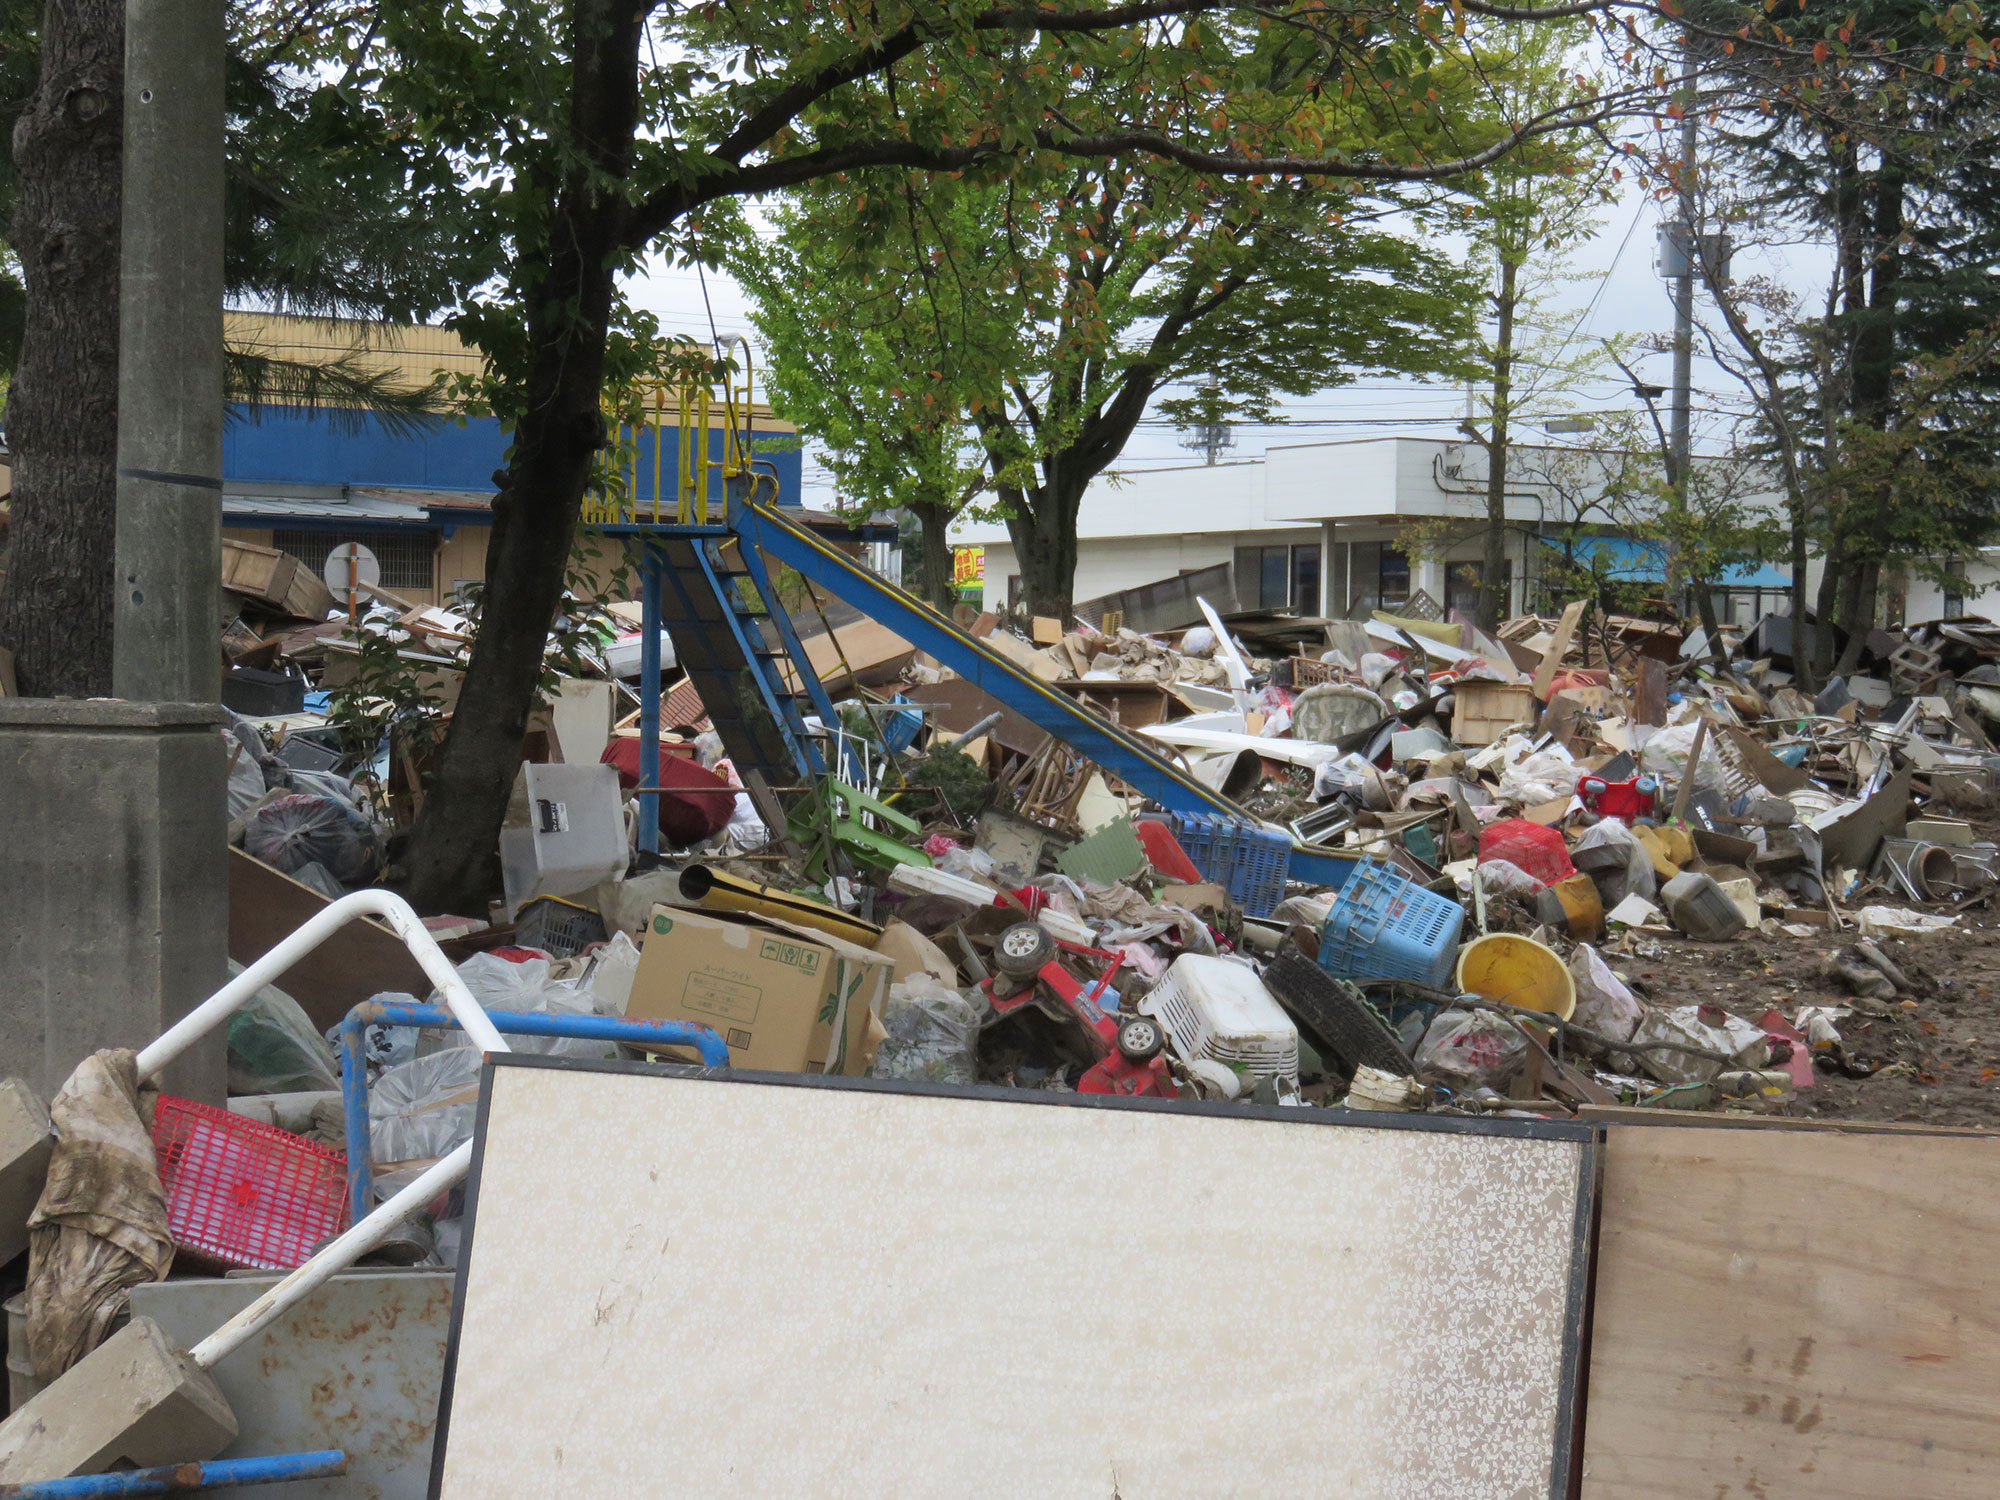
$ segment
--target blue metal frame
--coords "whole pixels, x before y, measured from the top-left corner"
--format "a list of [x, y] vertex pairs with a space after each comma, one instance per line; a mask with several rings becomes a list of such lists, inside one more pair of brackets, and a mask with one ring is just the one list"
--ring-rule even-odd
[[148, 1496], [342, 1476], [346, 1473], [347, 1456], [343, 1450], [333, 1449], [291, 1454], [225, 1459], [20, 1483], [0, 1484], [0, 1500], [93, 1500], [97, 1497]]
[[[710, 549], [717, 544], [706, 538], [696, 540], [694, 550], [704, 575], [746, 662], [752, 663], [752, 676], [762, 703], [778, 727], [802, 777], [824, 773], [824, 764], [807, 734], [795, 697], [769, 678], [767, 667], [770, 650], [730, 580], [717, 572], [718, 559]], [[771, 606], [768, 594], [762, 594], [771, 619], [782, 618], [782, 609]], [[796, 669], [804, 660], [802, 651], [792, 657]], [[788, 632], [788, 624], [780, 630], [781, 640]], [[810, 671], [800, 672], [803, 679]], [[823, 687], [818, 696], [825, 698]]]
[[789, 614], [778, 601], [761, 553], [750, 536], [742, 530], [741, 518], [747, 502], [734, 500], [730, 512], [731, 526], [739, 538], [738, 549], [746, 570], [779, 634], [781, 642], [808, 697], [829, 735], [836, 727], [837, 715], [829, 695], [811, 665], [790, 620]]
[[[1240, 818], [1240, 808], [1184, 773], [1128, 733], [980, 645], [933, 610], [879, 578], [795, 524], [764, 507], [744, 505], [731, 517], [747, 548], [761, 548], [880, 623], [1113, 774], [1118, 775], [1174, 813], [1217, 812]], [[1356, 863], [1356, 857], [1295, 845], [1290, 866], [1293, 878], [1336, 887], [1344, 882]]]
[[[410, 1005], [372, 1000], [353, 1007], [341, 1024], [341, 1083], [347, 1163], [347, 1180], [352, 1220], [357, 1223], [374, 1207], [367, 1071], [363, 1054], [365, 1028], [371, 1024], [432, 1028], [457, 1027], [456, 1018], [442, 1005]], [[501, 1034], [589, 1039], [641, 1045], [674, 1045], [692, 1047], [706, 1066], [723, 1069], [731, 1065], [726, 1044], [710, 1027], [670, 1020], [633, 1020], [601, 1016], [559, 1015], [493, 1010], [487, 1014]]]
[[[747, 660], [759, 660], [765, 646], [744, 639], [745, 612], [728, 581], [717, 577], [711, 547], [732, 534], [809, 701], [831, 731], [835, 717], [829, 697], [813, 672], [783, 606], [776, 600], [761, 553], [767, 552], [897, 634], [1108, 771], [1119, 776], [1172, 812], [1242, 815], [1239, 807], [1176, 767], [1157, 750], [968, 637], [942, 615], [873, 574], [773, 508], [731, 498], [727, 526], [614, 527], [609, 530], [687, 537]], [[796, 696], [782, 694], [757, 671], [757, 686], [805, 778], [824, 772], [817, 746], [801, 732]], [[1337, 889], [1357, 864], [1357, 856], [1294, 844], [1290, 877]], [[642, 671], [642, 766], [647, 785], [657, 785], [658, 673]], [[660, 599], [649, 596], [642, 624], [648, 640], [657, 641]], [[685, 603], [687, 618], [696, 618], [686, 580], [674, 569], [671, 582]], [[656, 826], [656, 816], [641, 818], [641, 840]], [[654, 575], [666, 572], [649, 548], [648, 559]]]

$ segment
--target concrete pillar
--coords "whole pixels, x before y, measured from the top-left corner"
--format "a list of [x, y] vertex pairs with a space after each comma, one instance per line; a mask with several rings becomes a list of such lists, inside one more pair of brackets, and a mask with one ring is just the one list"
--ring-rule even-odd
[[1412, 593], [1423, 591], [1443, 610], [1447, 595], [1447, 565], [1444, 560], [1430, 556], [1412, 559]]
[[199, 704], [219, 699], [220, 558], [223, 362], [224, 18], [215, 0], [128, 0], [121, 249], [120, 358], [113, 692], [127, 699]]
[[[44, 1098], [51, 1098], [82, 1057], [101, 1047], [141, 1048], [226, 981], [227, 900], [225, 766], [219, 705], [0, 698], [0, 829], [5, 829], [0, 892], [0, 1059]], [[169, 1092], [219, 1104], [225, 1095], [224, 1037], [220, 1030], [168, 1070], [163, 1082]]]
[[1337, 539], [1338, 523], [1323, 519], [1319, 524], [1319, 541], [1321, 557], [1318, 613], [1325, 618], [1344, 618], [1346, 613], [1345, 558]]

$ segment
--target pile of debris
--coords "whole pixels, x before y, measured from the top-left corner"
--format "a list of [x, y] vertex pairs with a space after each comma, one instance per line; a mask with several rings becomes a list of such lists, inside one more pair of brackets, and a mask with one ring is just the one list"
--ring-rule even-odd
[[[1377, 613], [1365, 622], [1217, 616], [1173, 633], [968, 620], [989, 651], [1148, 742], [1186, 774], [1171, 808], [869, 621], [806, 641], [840, 698], [805, 724], [829, 773], [796, 787], [742, 786], [690, 681], [664, 682], [660, 773], [641, 786], [634, 609], [577, 605], [550, 635], [563, 686], [531, 734], [497, 850], [500, 883], [485, 911], [425, 918], [476, 1002], [519, 1049], [1005, 1088], [1307, 1108], [1564, 1116], [1626, 1106], [1759, 1112], [1799, 1111], [1801, 1092], [1923, 1067], [1891, 1058], [1943, 985], [1924, 945], [1969, 925], [2000, 889], [2000, 850], [1985, 822], [2000, 808], [2000, 632], [1971, 621], [1925, 626], [1864, 656], [1876, 668], [1802, 693], [1772, 621], [1712, 643], [1655, 620], [1518, 619], [1498, 631]], [[391, 990], [327, 946], [231, 1018], [227, 1110], [144, 1094], [130, 1054], [98, 1054], [55, 1101], [57, 1122], [122, 1141], [137, 1235], [117, 1266], [40, 1279], [33, 1317], [15, 1320], [16, 1402], [98, 1346], [122, 1315], [124, 1291], [181, 1265], [289, 1270], [362, 1213], [451, 1159], [474, 1134], [480, 1052], [413, 964]], [[231, 559], [231, 842], [302, 910], [393, 877], [392, 842], [421, 797], [422, 765], [478, 628], [478, 616], [356, 588], [347, 614], [282, 554]], [[50, 1155], [42, 1100], [0, 1087], [0, 1260], [22, 1248]], [[1709, 992], [1691, 979], [1691, 955], [1738, 952], [1765, 971], [1780, 945], [1795, 945], [1813, 979], [1783, 996]], [[373, 1254], [433, 1268], [456, 1262], [464, 1195], [450, 1191]], [[197, 1165], [225, 1158], [236, 1186], [225, 1204]], [[68, 1232], [43, 1198], [44, 1267]], [[232, 901], [232, 921], [255, 924], [257, 899]]]
[[[756, 1027], [720, 1011], [635, 1009], [711, 1027], [748, 1066], [918, 1071], [959, 1081], [1429, 1109], [1562, 1111], [1611, 1103], [1782, 1110], [1822, 1072], [1862, 1078], [1883, 1060], [1842, 1038], [1855, 1008], [1921, 1002], [1927, 969], [1896, 953], [1992, 899], [2000, 851], [1974, 820], [2000, 806], [2000, 763], [1983, 727], [2000, 714], [2000, 635], [1978, 621], [1922, 627], [1863, 656], [1884, 675], [1841, 678], [1809, 698], [1795, 687], [1782, 619], [1711, 644], [1666, 622], [1620, 617], [1517, 618], [1498, 630], [1378, 613], [1363, 622], [1217, 614], [1202, 604], [1203, 623], [1166, 633], [968, 617], [967, 632], [1008, 662], [1148, 740], [1235, 812], [1172, 813], [872, 621], [830, 627], [806, 649], [840, 694], [834, 724], [807, 719], [835, 773], [760, 805], [743, 789], [689, 681], [665, 688], [656, 857], [641, 853], [637, 701], [619, 674], [637, 665], [636, 610], [580, 608], [550, 639], [576, 673], [532, 735], [499, 851], [504, 882], [486, 911], [431, 920], [467, 947], [557, 966], [536, 984], [572, 987], [564, 1007], [622, 1015], [626, 992], [562, 972], [613, 940], [653, 954], [717, 923], [785, 922], [896, 961], [831, 1027], [825, 994], [801, 994], [781, 1047], [769, 1039], [783, 1007], [766, 1006]], [[375, 738], [328, 747], [314, 724], [269, 715], [233, 725], [232, 830], [243, 851], [332, 896], [385, 877], [395, 834], [422, 794], [414, 742], [450, 705], [391, 703]], [[422, 671], [462, 668], [477, 617], [368, 592], [366, 607], [292, 635], [283, 666], [339, 679], [342, 659], [384, 654]], [[1656, 977], [1687, 945], [1740, 938], [1814, 946], [1819, 983], [1783, 1004], [1718, 1006]], [[1054, 943], [1009, 957], [1008, 931], [1033, 921]], [[1324, 878], [1318, 885], [1289, 877], [1299, 849]], [[657, 912], [703, 910], [660, 930]]]

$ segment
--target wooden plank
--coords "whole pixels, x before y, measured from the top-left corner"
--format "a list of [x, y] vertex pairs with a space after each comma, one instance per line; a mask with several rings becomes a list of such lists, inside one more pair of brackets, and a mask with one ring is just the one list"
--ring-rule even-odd
[[[323, 1030], [341, 1021], [352, 1007], [383, 991], [403, 991], [424, 999], [432, 985], [403, 944], [387, 927], [367, 918], [345, 925], [275, 982], [298, 1001], [316, 1026]], [[236, 848], [229, 849], [229, 957], [247, 966], [331, 903], [318, 892]]]
[[1586, 601], [1576, 600], [1565, 606], [1549, 646], [1535, 672], [1532, 685], [1534, 699], [1544, 702], [1548, 697], [1554, 676], [1572, 640], [1585, 607]]
[[[1611, 1104], [1590, 1104], [1578, 1109], [1578, 1118], [1608, 1125], [1660, 1126], [1682, 1128], [1728, 1128], [1848, 1134], [1878, 1134], [1981, 1137], [2000, 1136], [2000, 1129], [1947, 1126], [1908, 1122], [1810, 1118], [1740, 1114], [1717, 1114]], [[1818, 918], [1825, 921], [1824, 912], [1788, 913], [1785, 920]]]
[[1614, 1130], [1607, 1146], [1581, 1497], [1592, 1500], [1991, 1500], [2000, 1468], [2000, 1194], [2000, 1140], [1690, 1126]]

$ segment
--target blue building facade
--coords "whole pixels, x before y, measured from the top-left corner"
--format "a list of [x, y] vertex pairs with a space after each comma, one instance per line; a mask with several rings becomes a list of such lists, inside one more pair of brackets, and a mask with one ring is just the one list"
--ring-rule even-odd
[[[366, 543], [382, 563], [384, 586], [417, 602], [441, 602], [461, 582], [482, 578], [496, 472], [503, 468], [510, 439], [496, 418], [446, 419], [408, 431], [371, 413], [268, 406], [232, 408], [224, 436], [224, 534], [291, 552], [317, 571], [333, 548], [348, 540]], [[800, 503], [802, 460], [798, 439], [788, 432], [757, 433], [753, 424], [751, 441], [758, 468], [774, 474], [781, 504]], [[680, 459], [679, 433], [671, 428], [659, 432], [657, 461], [650, 431], [637, 444], [635, 497], [649, 507], [656, 472], [670, 498]], [[710, 458], [719, 464], [724, 434], [710, 430]], [[721, 500], [719, 477], [710, 478], [711, 504]]]

